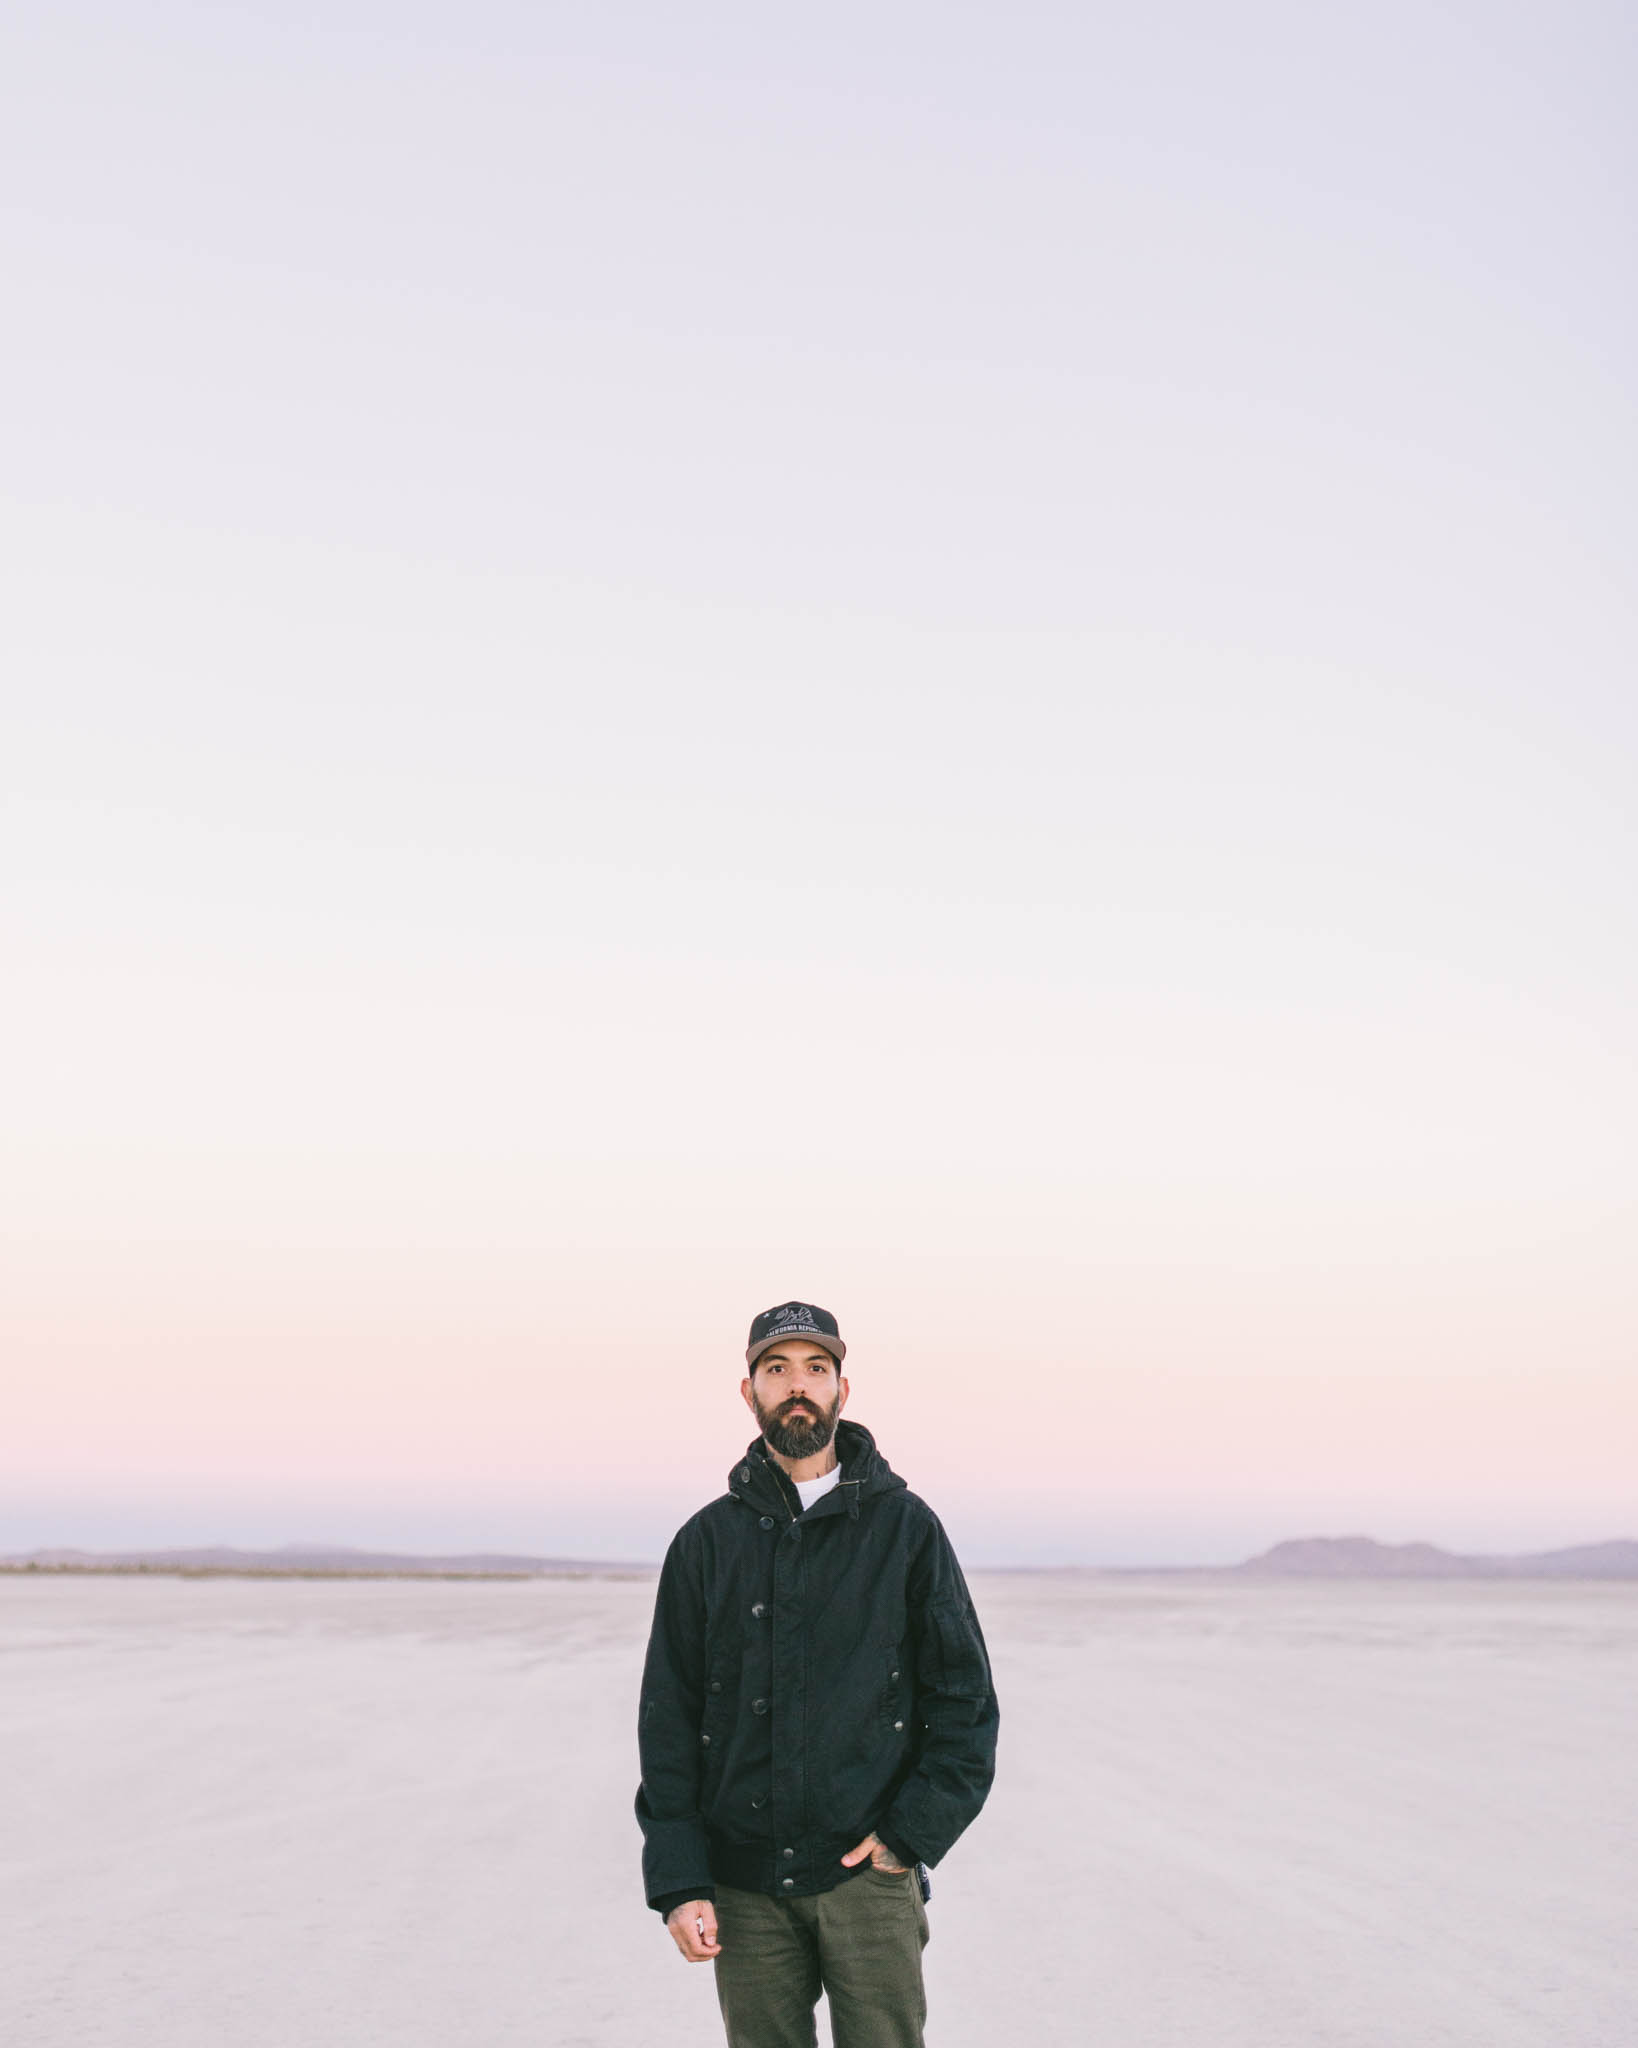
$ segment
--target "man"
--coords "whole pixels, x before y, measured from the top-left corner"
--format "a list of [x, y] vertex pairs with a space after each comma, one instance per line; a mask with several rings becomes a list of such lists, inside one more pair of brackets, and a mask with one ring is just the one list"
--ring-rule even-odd
[[992, 1780], [998, 1712], [982, 1636], [960, 1568], [936, 1516], [887, 1466], [867, 1429], [840, 1419], [850, 1388], [839, 1371], [847, 1350], [828, 1311], [789, 1301], [753, 1321], [741, 1391], [761, 1432], [729, 1475], [729, 1491], [683, 1525], [663, 1564], [642, 1688], [637, 1813], [643, 1831], [646, 1896], [689, 1961], [712, 1961], [730, 2048], [813, 2048], [818, 1995], [828, 1993], [835, 2048], [920, 2048], [925, 2014], [920, 1955], [927, 1938], [923, 1866], [937, 1863], [981, 1808]]

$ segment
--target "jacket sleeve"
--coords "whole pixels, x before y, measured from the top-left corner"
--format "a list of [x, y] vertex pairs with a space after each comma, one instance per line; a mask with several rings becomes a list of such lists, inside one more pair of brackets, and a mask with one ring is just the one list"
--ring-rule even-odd
[[640, 1783], [635, 1808], [644, 1839], [643, 1870], [647, 1901], [658, 1910], [694, 1897], [714, 1897], [704, 1823], [700, 1812], [701, 1744], [705, 1654], [705, 1607], [697, 1536], [686, 1527], [673, 1541], [662, 1568], [643, 1677], [639, 1718]]
[[933, 1864], [940, 1860], [982, 1808], [993, 1778], [999, 1714], [985, 1644], [966, 1584], [945, 1532], [934, 1518], [928, 1540], [918, 1552], [908, 1585], [909, 1619], [916, 1652], [917, 1687], [915, 1708], [920, 1724], [917, 1766], [901, 1787], [875, 1831], [900, 1861]]

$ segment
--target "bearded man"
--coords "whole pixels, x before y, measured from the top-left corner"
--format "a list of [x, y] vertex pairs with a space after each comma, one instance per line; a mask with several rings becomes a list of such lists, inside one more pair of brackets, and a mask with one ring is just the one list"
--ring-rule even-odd
[[866, 1428], [841, 1419], [850, 1387], [839, 1371], [847, 1350], [832, 1314], [791, 1301], [755, 1317], [741, 1390], [761, 1433], [730, 1472], [728, 1492], [693, 1516], [673, 1539], [662, 1570], [642, 1687], [639, 1731], [645, 1894], [688, 1961], [711, 1961], [730, 2048], [814, 2048], [816, 2000], [827, 1993], [835, 2048], [921, 2048], [925, 2015], [921, 1957], [928, 1935], [926, 1866], [937, 1863], [982, 1807], [993, 1776], [998, 1711], [982, 1634], [958, 1563], [938, 1519], [889, 1467]]

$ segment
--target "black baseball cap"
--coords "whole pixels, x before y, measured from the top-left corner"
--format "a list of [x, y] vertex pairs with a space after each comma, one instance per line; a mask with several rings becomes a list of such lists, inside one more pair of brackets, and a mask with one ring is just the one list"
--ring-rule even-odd
[[762, 1312], [752, 1322], [746, 1355], [747, 1365], [752, 1367], [763, 1352], [788, 1339], [805, 1339], [828, 1349], [840, 1365], [846, 1354], [846, 1346], [840, 1336], [836, 1320], [828, 1311], [806, 1303], [792, 1301]]

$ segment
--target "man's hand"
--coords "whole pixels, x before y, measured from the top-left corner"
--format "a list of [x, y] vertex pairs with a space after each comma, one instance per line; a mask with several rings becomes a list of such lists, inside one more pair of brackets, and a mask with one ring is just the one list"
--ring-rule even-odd
[[667, 1915], [666, 1924], [681, 1954], [691, 1963], [711, 1960], [720, 1953], [714, 1904], [707, 1900], [696, 1900], [679, 1904]]
[[868, 1856], [874, 1869], [887, 1874], [903, 1874], [908, 1866], [898, 1863], [891, 1853], [875, 1834], [871, 1832], [856, 1847], [840, 1859], [843, 1865], [849, 1867], [855, 1866]]

